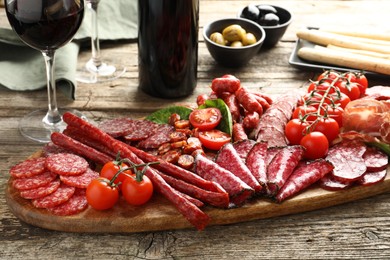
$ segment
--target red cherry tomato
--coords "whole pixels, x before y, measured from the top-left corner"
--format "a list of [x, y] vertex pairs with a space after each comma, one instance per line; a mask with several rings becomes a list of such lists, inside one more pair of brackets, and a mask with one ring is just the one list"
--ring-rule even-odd
[[338, 87], [340, 91], [341, 92], [347, 95], [350, 99], [351, 100], [355, 100], [359, 98], [360, 98], [360, 90], [357, 83], [355, 82], [349, 82], [345, 80], [341, 81], [339, 81], [336, 85], [336, 87]]
[[218, 125], [222, 118], [220, 110], [217, 108], [212, 108], [214, 107], [210, 108], [197, 109], [191, 112], [190, 117], [189, 115], [189, 120], [191, 124], [194, 128], [198, 128], [200, 130], [209, 130], [213, 129]]
[[91, 181], [86, 190], [86, 197], [88, 204], [95, 209], [100, 210], [104, 210], [112, 208], [117, 202], [119, 198], [119, 191], [117, 185], [111, 185], [109, 180], [105, 178], [98, 178]]
[[308, 127], [308, 123], [306, 122], [302, 122], [301, 120], [297, 119], [291, 119], [287, 124], [285, 128], [285, 134], [288, 140], [291, 145], [296, 145], [300, 144], [301, 140], [306, 134], [306, 128]]
[[335, 79], [340, 78], [340, 74], [339, 73], [335, 71], [329, 70], [330, 71], [325, 71], [321, 74], [318, 76], [317, 80], [320, 81], [325, 82], [332, 83]]
[[329, 144], [330, 143], [337, 138], [340, 132], [339, 126], [336, 120], [332, 118], [322, 118], [315, 123], [313, 129], [311, 130], [320, 132], [324, 134], [328, 140]]
[[226, 133], [216, 129], [211, 129], [213, 130], [203, 131], [199, 131], [198, 133], [198, 137], [204, 147], [205, 147], [212, 150], [218, 150], [225, 144], [230, 142], [231, 141], [231, 137], [230, 135]]
[[[343, 117], [344, 109], [343, 109], [339, 106], [333, 106], [329, 105], [325, 107], [327, 115], [327, 117], [333, 118], [338, 124], [340, 129], [343, 125]], [[321, 109], [320, 113], [321, 115], [325, 115], [325, 113], [324, 109]]]
[[128, 178], [126, 178], [122, 186], [122, 194], [126, 201], [131, 205], [137, 206], [142, 205], [149, 201], [153, 194], [153, 185], [149, 178], [146, 175], [142, 176], [142, 180], [138, 180], [135, 176]]
[[360, 73], [358, 73], [355, 76], [355, 80], [353, 81], [357, 83], [360, 90], [361, 97], [362, 96], [364, 96], [367, 88], [368, 88], [368, 82], [367, 78], [364, 74]]
[[332, 100], [334, 104], [339, 104], [342, 109], [344, 109], [351, 100], [346, 94], [342, 93], [341, 92], [339, 96], [337, 93], [334, 93], [329, 96]]
[[322, 81], [317, 82], [313, 82], [309, 85], [308, 89], [308, 93], [313, 92], [311, 91], [315, 91], [318, 93], [322, 95], [327, 91], [329, 92], [327, 93], [334, 93], [335, 91], [335, 90], [332, 86], [331, 88], [331, 83], [328, 81]]
[[[100, 176], [105, 178], [109, 180], [111, 180], [115, 175], [121, 168], [121, 167], [124, 168], [128, 167], [126, 164], [122, 163], [120, 167], [119, 164], [119, 162], [115, 161], [109, 161], [111, 162], [107, 162], [102, 168], [100, 172]], [[133, 175], [132, 171], [131, 170], [127, 170], [125, 171], [120, 173], [118, 176], [113, 182], [121, 187], [121, 185], [124, 181], [127, 178], [131, 175]]]
[[327, 154], [329, 149], [329, 145], [328, 140], [324, 134], [323, 133], [314, 131], [304, 136], [301, 141], [300, 144], [301, 145], [305, 148], [304, 157], [307, 159], [313, 160], [325, 157]]
[[317, 116], [316, 117], [317, 108], [313, 106], [299, 106], [294, 110], [292, 118], [297, 118], [299, 119], [305, 117], [307, 121], [312, 121], [316, 120]]

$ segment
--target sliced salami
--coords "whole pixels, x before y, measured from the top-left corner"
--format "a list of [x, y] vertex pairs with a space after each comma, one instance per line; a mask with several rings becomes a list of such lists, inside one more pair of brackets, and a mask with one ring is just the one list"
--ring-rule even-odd
[[43, 146], [43, 151], [44, 157], [48, 157], [50, 154], [65, 153], [69, 152], [70, 151], [65, 149], [51, 142]]
[[137, 123], [137, 122], [129, 118], [118, 118], [110, 120], [106, 120], [99, 124], [99, 128], [103, 131], [115, 138], [124, 136], [130, 133], [135, 127]]
[[379, 150], [372, 147], [367, 147], [367, 149], [363, 155], [363, 158], [368, 171], [372, 172], [376, 172], [381, 171], [387, 168], [388, 164], [388, 156], [384, 153]]
[[57, 174], [48, 171], [41, 174], [25, 178], [22, 178], [14, 179], [12, 183], [14, 188], [21, 190], [35, 189], [36, 188], [48, 185], [51, 182], [57, 177]]
[[84, 189], [76, 189], [74, 193], [69, 200], [57, 206], [49, 208], [47, 208], [50, 212], [56, 215], [65, 216], [67, 216], [77, 214], [83, 211], [88, 207], [88, 203], [86, 197], [86, 190]]
[[60, 180], [66, 184], [70, 186], [82, 189], [86, 189], [89, 184], [92, 180], [97, 178], [99, 177], [99, 173], [89, 168], [85, 171], [85, 172], [79, 175], [69, 175], [71, 176], [60, 175]]
[[267, 143], [263, 142], [257, 142], [252, 148], [249, 152], [246, 158], [245, 162], [248, 168], [252, 173], [253, 175], [263, 187], [263, 189], [265, 188], [267, 181], [267, 167], [266, 160], [268, 151], [267, 147]]
[[352, 180], [351, 182], [347, 181], [343, 181], [336, 179], [332, 173], [325, 175], [320, 181], [320, 187], [321, 187], [326, 190], [334, 191], [341, 190], [345, 189], [351, 186], [353, 184]]
[[38, 157], [40, 158], [35, 158], [26, 160], [13, 166], [9, 171], [10, 175], [15, 178], [24, 178], [33, 176], [38, 175], [42, 173], [46, 170], [45, 167], [45, 163], [46, 159], [43, 157]]
[[375, 184], [384, 180], [387, 174], [387, 169], [382, 169], [384, 170], [381, 170], [373, 172], [366, 172], [361, 178], [356, 181], [356, 183], [365, 186], [367, 186]]
[[256, 142], [253, 140], [249, 139], [245, 139], [245, 140], [238, 141], [233, 143], [233, 146], [234, 148], [237, 152], [240, 158], [245, 161], [246, 158], [249, 152], [255, 144]]
[[155, 149], [159, 147], [161, 145], [165, 143], [170, 142], [171, 139], [170, 134], [176, 130], [173, 126], [166, 124], [163, 125], [160, 125], [157, 131], [152, 135], [146, 139], [139, 142], [138, 146], [145, 149]]
[[303, 162], [298, 165], [290, 176], [287, 181], [282, 187], [276, 196], [276, 201], [281, 202], [290, 197], [300, 192], [321, 179], [327, 174], [334, 168], [332, 164], [328, 162], [323, 159], [319, 159], [311, 162]]
[[302, 158], [304, 151], [303, 147], [297, 145], [294, 146], [290, 146], [282, 148], [279, 153], [276, 154], [267, 168], [267, 177], [268, 181], [267, 185], [268, 189], [268, 195], [274, 196], [278, 193], [279, 189], [283, 186], [298, 164]]
[[88, 169], [89, 165], [87, 161], [84, 158], [74, 154], [66, 153], [60, 153], [58, 154], [53, 154], [48, 157], [47, 157], [45, 165], [47, 169], [53, 172], [54, 173], [61, 175], [79, 175], [83, 173]]
[[55, 179], [55, 180], [44, 186], [39, 187], [34, 189], [24, 190], [20, 191], [20, 195], [22, 198], [29, 199], [38, 199], [46, 196], [56, 191], [59, 187], [61, 183], [59, 179]]
[[226, 143], [220, 150], [215, 158], [215, 162], [222, 167], [231, 172], [238, 177], [252, 188], [257, 193], [261, 191], [263, 187], [259, 183], [245, 164], [243, 160], [239, 156], [239, 155], [231, 143]]
[[241, 205], [254, 194], [254, 190], [248, 185], [239, 178], [229, 171], [223, 168], [213, 161], [202, 155], [198, 154], [195, 161], [195, 170], [197, 174], [207, 180], [215, 182], [220, 184], [228, 193], [231, 200], [232, 206], [239, 206]]
[[67, 185], [63, 183], [61, 183], [57, 190], [50, 194], [46, 196], [36, 199], [32, 200], [32, 203], [35, 207], [40, 208], [52, 208], [66, 202], [67, 201], [71, 198], [77, 188], [73, 187]]
[[333, 176], [343, 182], [350, 182], [358, 179], [365, 173], [367, 168], [364, 160], [363, 155], [366, 151], [367, 147], [364, 143], [357, 141], [348, 141], [346, 140], [330, 148], [326, 159], [334, 165]]
[[156, 132], [160, 125], [156, 123], [146, 120], [137, 120], [135, 125], [132, 129], [132, 131], [128, 132], [124, 137], [124, 139], [131, 142], [134, 141], [138, 141], [146, 139], [150, 136], [154, 134]]

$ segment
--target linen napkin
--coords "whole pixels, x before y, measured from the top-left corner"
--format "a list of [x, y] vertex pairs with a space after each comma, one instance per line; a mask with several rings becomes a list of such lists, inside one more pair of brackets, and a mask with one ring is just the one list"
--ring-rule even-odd
[[[46, 88], [46, 76], [44, 60], [41, 52], [25, 45], [11, 29], [7, 28], [0, 28], [0, 85], [15, 91], [25, 91]], [[100, 41], [108, 40], [133, 39], [137, 38], [137, 0], [100, 0], [98, 8], [98, 27]], [[56, 51], [55, 64], [55, 73], [57, 88], [63, 92], [70, 99], [75, 99], [75, 91], [77, 84], [75, 79], [76, 75], [77, 60], [80, 44], [88, 43], [92, 26], [91, 22], [91, 12], [86, 5], [84, 18], [82, 24], [73, 41]]]

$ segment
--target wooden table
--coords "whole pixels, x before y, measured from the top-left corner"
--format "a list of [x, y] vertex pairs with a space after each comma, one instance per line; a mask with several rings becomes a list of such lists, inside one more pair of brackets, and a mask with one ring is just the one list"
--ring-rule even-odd
[[[327, 259], [331, 258], [346, 259], [384, 259], [390, 257], [390, 193], [385, 194], [337, 206], [305, 213], [222, 226], [212, 226], [199, 233], [193, 229], [125, 234], [87, 234], [58, 232], [46, 230], [23, 223], [11, 213], [5, 202], [4, 191], [8, 178], [8, 169], [40, 148], [42, 145], [28, 141], [19, 134], [17, 127], [19, 119], [34, 108], [46, 106], [46, 91], [15, 92], [0, 87], [0, 157], [0, 185], [1, 189], [0, 198], [0, 259], [57, 259], [62, 258], [95, 259], [223, 259], [244, 258], [249, 259], [272, 258]], [[79, 84], [76, 95], [76, 101], [70, 101], [60, 94], [58, 98], [60, 107], [69, 107], [81, 110], [91, 119], [96, 121], [121, 116], [139, 117], [175, 102], [194, 102], [198, 94], [208, 92], [208, 87], [212, 79], [227, 73], [235, 74], [246, 87], [270, 93], [283, 93], [296, 88], [303, 88], [308, 80], [317, 76], [316, 72], [296, 69], [288, 64], [288, 59], [293, 49], [296, 39], [295, 32], [302, 26], [318, 26], [330, 24], [349, 24], [356, 26], [382, 27], [389, 24], [388, 11], [390, 7], [390, 2], [385, 0], [338, 1], [322, 0], [271, 1], [267, 3], [288, 7], [294, 14], [294, 20], [280, 43], [272, 49], [262, 51], [245, 67], [238, 69], [230, 69], [218, 66], [209, 55], [201, 36], [199, 46], [198, 86], [193, 94], [185, 99], [165, 100], [151, 97], [138, 90], [137, 46], [135, 42], [102, 43], [103, 55], [107, 53], [119, 59], [128, 68], [125, 76], [112, 82], [92, 85]], [[234, 16], [239, 9], [252, 1], [230, 0], [226, 1], [208, 0], [200, 0], [200, 36], [203, 25], [214, 19]], [[388, 85], [388, 78], [373, 78], [370, 85], [379, 84]], [[89, 57], [90, 53], [86, 50], [81, 52], [79, 62], [84, 63]], [[0, 25], [7, 25], [3, 10], [1, 10]]]

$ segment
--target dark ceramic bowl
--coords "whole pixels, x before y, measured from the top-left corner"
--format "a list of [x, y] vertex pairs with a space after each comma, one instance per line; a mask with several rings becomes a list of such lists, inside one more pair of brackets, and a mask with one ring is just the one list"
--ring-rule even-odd
[[[281, 38], [282, 38], [288, 27], [291, 23], [293, 18], [292, 13], [288, 10], [282, 7], [271, 5], [272, 6], [277, 10], [277, 16], [279, 17], [280, 21], [278, 25], [273, 26], [269, 26], [261, 25], [264, 29], [266, 33], [266, 38], [263, 45], [265, 47], [272, 47], [278, 43]], [[244, 19], [246, 19], [241, 16], [244, 9], [240, 10], [237, 16]]]
[[[253, 57], [257, 55], [264, 41], [265, 37], [265, 33], [263, 28], [256, 23], [246, 19], [236, 18], [228, 18], [214, 21], [204, 26], [203, 31], [203, 37], [205, 41], [207, 48], [214, 59], [220, 64], [227, 67], [239, 67], [244, 65], [248, 63]], [[224, 28], [234, 24], [237, 24], [246, 30], [247, 33], [252, 33], [256, 37], [257, 41], [256, 43], [249, 45], [240, 47], [236, 47], [224, 46], [216, 43], [210, 40], [210, 35], [215, 32], [222, 32]]]

